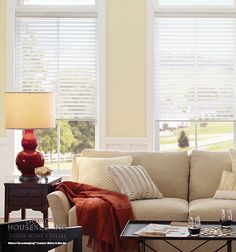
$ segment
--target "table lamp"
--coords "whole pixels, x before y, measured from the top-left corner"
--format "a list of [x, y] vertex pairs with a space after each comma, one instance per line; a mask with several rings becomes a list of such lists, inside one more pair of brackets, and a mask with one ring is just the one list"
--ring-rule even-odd
[[19, 152], [16, 158], [16, 163], [17, 167], [22, 174], [19, 179], [22, 181], [37, 180], [38, 178], [35, 173], [34, 168], [44, 166], [44, 159], [43, 154], [36, 150], [37, 146], [37, 139], [33, 129], [40, 128], [51, 128], [55, 127], [55, 98], [53, 93], [47, 92], [5, 92], [5, 125], [7, 129], [23, 129], [23, 135], [21, 143], [23, 148], [22, 152]]

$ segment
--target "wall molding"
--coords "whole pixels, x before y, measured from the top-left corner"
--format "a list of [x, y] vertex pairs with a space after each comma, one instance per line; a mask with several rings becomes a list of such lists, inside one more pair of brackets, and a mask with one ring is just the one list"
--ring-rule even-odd
[[0, 139], [0, 145], [6, 145], [7, 143], [7, 137], [5, 136], [1, 136]]
[[105, 149], [110, 150], [121, 150], [136, 151], [134, 150], [141, 151], [145, 151], [149, 150], [147, 137], [106, 137], [105, 140]]
[[95, 140], [96, 148], [104, 148], [105, 144], [104, 141], [106, 133], [106, 73], [106, 54], [107, 56], [106, 47], [106, 33], [107, 35], [106, 28], [106, 0], [100, 1], [98, 14], [98, 30], [99, 46], [98, 51], [99, 49], [98, 66], [99, 64], [97, 75], [98, 73], [99, 78], [98, 89], [99, 96], [98, 101], [98, 109], [97, 113], [98, 113], [97, 117], [98, 119], [97, 124], [95, 128], [96, 132], [95, 133]]
[[153, 1], [146, 1], [146, 134], [148, 142], [148, 149], [153, 150], [155, 149], [155, 134], [154, 127], [155, 129], [154, 112], [154, 108], [153, 104], [154, 104], [153, 94], [154, 88], [154, 83], [153, 85], [154, 80], [153, 76], [154, 76], [153, 70], [154, 63], [154, 59], [153, 54], [154, 56], [153, 43], [153, 27], [154, 9], [154, 5]]

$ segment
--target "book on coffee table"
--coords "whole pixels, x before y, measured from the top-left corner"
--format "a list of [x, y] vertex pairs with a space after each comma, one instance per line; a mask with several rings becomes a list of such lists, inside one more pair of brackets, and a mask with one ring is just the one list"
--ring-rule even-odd
[[134, 233], [135, 234], [141, 236], [146, 236], [172, 237], [185, 237], [189, 236], [189, 232], [187, 227], [185, 226], [180, 226], [168, 225], [151, 223], [149, 224], [143, 228], [142, 228]]

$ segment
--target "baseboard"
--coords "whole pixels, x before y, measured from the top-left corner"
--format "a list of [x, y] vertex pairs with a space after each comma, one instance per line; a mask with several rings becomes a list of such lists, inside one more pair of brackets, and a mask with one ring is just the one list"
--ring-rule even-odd
[[106, 149], [111, 150], [117, 150], [140, 151], [145, 151], [149, 149], [148, 142], [146, 137], [106, 137], [105, 142]]

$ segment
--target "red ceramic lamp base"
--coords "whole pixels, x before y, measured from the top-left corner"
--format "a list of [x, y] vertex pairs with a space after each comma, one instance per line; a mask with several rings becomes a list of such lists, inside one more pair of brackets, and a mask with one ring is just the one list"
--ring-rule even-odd
[[23, 133], [22, 143], [23, 151], [19, 152], [16, 158], [16, 164], [18, 168], [21, 172], [22, 174], [19, 179], [22, 181], [33, 180], [37, 180], [38, 178], [35, 173], [35, 168], [39, 167], [44, 166], [44, 158], [42, 154], [40, 152], [36, 151], [37, 145], [37, 141], [36, 136], [33, 129], [25, 129]]

